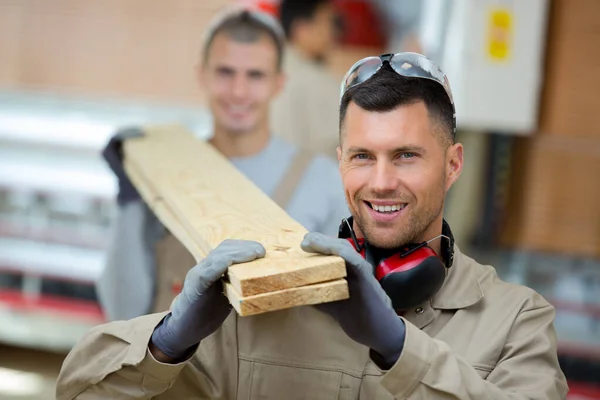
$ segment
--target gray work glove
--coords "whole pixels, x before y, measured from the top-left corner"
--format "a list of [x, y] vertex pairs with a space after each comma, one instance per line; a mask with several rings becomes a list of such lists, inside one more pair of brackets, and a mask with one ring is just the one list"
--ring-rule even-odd
[[305, 235], [301, 247], [306, 252], [340, 256], [346, 261], [349, 292], [349, 299], [326, 303], [314, 306], [335, 319], [350, 338], [370, 348], [372, 360], [383, 369], [388, 369], [398, 360], [403, 348], [405, 336], [405, 327], [404, 323], [393, 309], [389, 298], [376, 279], [373, 273], [373, 268], [352, 246], [347, 240], [328, 236], [320, 233], [312, 232]]
[[191, 348], [218, 329], [229, 315], [231, 307], [227, 298], [223, 293], [223, 286], [220, 279], [230, 266], [234, 264], [248, 262], [265, 256], [266, 250], [259, 242], [239, 240], [225, 240], [214, 249], [199, 263], [187, 273], [182, 291], [173, 302], [171, 311], [153, 333], [151, 339], [153, 344], [166, 355], [175, 359], [181, 358], [187, 354]]
[[116, 134], [112, 136], [107, 144], [102, 151], [102, 155], [117, 178], [118, 180], [119, 189], [117, 197], [117, 201], [119, 205], [123, 205], [131, 201], [141, 200], [141, 198], [135, 187], [131, 182], [124, 170], [123, 161], [122, 145], [125, 140], [137, 137], [141, 137], [145, 134], [141, 129], [132, 127], [119, 130]]

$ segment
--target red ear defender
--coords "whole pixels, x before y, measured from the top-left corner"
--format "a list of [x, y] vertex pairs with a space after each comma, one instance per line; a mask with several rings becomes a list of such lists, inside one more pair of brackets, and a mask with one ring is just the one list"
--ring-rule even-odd
[[372, 247], [362, 239], [356, 238], [352, 229], [350, 221], [344, 220], [340, 228], [339, 237], [347, 239], [360, 254], [374, 265], [374, 274], [384, 290], [391, 300], [393, 308], [398, 311], [417, 307], [433, 297], [444, 283], [447, 268], [451, 266], [453, 259], [453, 238], [449, 227], [444, 220], [443, 234], [439, 236], [448, 240], [448, 247], [445, 254], [442, 247], [442, 253], [449, 264], [446, 266], [442, 260], [426, 242], [412, 245], [400, 250], [396, 253], [379, 259], [378, 261], [374, 261]]
[[396, 254], [382, 260], [377, 266], [375, 270], [376, 277], [392, 301], [395, 310], [406, 310], [417, 306], [433, 297], [441, 287], [445, 279], [446, 271], [444, 263], [428, 245], [420, 246], [420, 247], [407, 253]]
[[[394, 310], [406, 310], [417, 306], [433, 297], [441, 287], [444, 281], [446, 273], [444, 263], [428, 245], [424, 242], [381, 260], [375, 267], [375, 276], [391, 300]], [[346, 238], [360, 254], [366, 258], [367, 247], [362, 239], [357, 239], [358, 249], [352, 238]]]

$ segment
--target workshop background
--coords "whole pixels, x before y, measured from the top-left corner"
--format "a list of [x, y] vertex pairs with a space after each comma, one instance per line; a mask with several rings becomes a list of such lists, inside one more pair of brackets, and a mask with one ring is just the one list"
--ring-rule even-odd
[[[277, 1], [189, 0], [0, 0], [0, 399], [53, 399], [55, 379], [65, 354], [87, 329], [104, 321], [92, 286], [102, 270], [115, 210], [116, 182], [98, 152], [118, 126], [155, 122], [179, 122], [200, 133], [209, 130], [211, 122], [193, 73], [207, 21], [225, 4], [252, 3], [276, 14]], [[340, 80], [347, 68], [363, 56], [405, 50], [413, 41], [447, 72], [455, 97], [460, 140], [465, 144], [465, 170], [458, 184], [452, 189], [446, 211], [460, 247], [483, 262], [492, 263], [504, 279], [534, 287], [555, 306], [561, 363], [572, 389], [568, 399], [600, 399], [600, 117], [600, 0], [335, 0], [345, 24], [340, 46], [332, 55], [328, 66]]]

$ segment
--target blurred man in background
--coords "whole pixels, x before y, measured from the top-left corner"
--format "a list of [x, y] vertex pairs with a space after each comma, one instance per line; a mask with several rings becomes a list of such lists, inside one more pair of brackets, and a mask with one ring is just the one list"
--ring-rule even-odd
[[281, 22], [287, 38], [288, 46], [284, 63], [284, 70], [287, 75], [287, 82], [282, 92], [273, 103], [271, 119], [275, 134], [311, 151], [330, 155], [335, 158], [338, 141], [338, 122], [339, 82], [328, 69], [324, 62], [335, 45], [339, 27], [339, 19], [332, 2], [328, 0], [283, 0], [280, 5], [279, 13]]
[[[347, 212], [344, 194], [335, 162], [324, 156], [314, 156], [281, 139], [272, 136], [269, 124], [269, 104], [285, 84], [281, 68], [284, 52], [284, 38], [277, 21], [263, 13], [235, 10], [216, 18], [208, 32], [203, 49], [203, 62], [198, 68], [198, 79], [206, 94], [214, 123], [211, 144], [224, 155], [244, 174], [308, 230], [336, 236], [340, 222]], [[195, 260], [179, 241], [166, 230], [143, 201], [123, 170], [120, 145], [127, 137], [143, 135], [139, 129], [129, 129], [118, 133], [105, 148], [103, 155], [119, 179], [119, 211], [114, 240], [108, 254], [108, 261], [97, 287], [99, 298], [108, 320], [132, 318], [153, 311], [162, 311], [168, 308], [188, 270], [196, 264]]]

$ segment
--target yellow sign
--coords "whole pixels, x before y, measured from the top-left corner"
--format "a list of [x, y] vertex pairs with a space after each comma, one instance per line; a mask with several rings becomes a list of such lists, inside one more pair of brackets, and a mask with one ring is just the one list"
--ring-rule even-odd
[[511, 51], [513, 27], [513, 17], [511, 11], [505, 8], [491, 9], [489, 17], [488, 40], [488, 51], [491, 58], [495, 60], [502, 61], [509, 58]]

